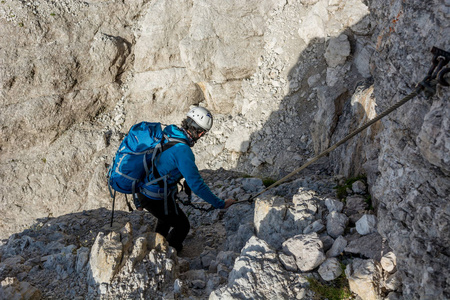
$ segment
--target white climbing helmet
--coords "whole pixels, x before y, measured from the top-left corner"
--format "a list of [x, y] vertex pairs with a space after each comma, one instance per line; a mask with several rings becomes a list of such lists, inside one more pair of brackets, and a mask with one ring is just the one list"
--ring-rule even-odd
[[211, 128], [213, 124], [213, 119], [212, 115], [210, 111], [203, 107], [194, 107], [187, 113], [187, 117], [191, 118], [196, 124], [207, 131], [209, 131]]

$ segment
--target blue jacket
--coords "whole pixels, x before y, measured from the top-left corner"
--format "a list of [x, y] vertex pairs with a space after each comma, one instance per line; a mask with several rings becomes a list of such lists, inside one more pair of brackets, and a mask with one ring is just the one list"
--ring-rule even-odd
[[[176, 144], [163, 152], [156, 160], [155, 165], [160, 175], [163, 176], [169, 173], [170, 175], [168, 182], [169, 185], [174, 184], [183, 177], [193, 192], [204, 200], [212, 205], [216, 208], [223, 208], [225, 204], [223, 200], [219, 198], [213, 193], [211, 191], [202, 178], [195, 163], [195, 157], [189, 145], [191, 140], [184, 132], [174, 125], [168, 125], [163, 132], [169, 137], [185, 140], [187, 144], [181, 143]], [[149, 190], [155, 191], [159, 191], [161, 190], [158, 184], [156, 184], [149, 187]], [[154, 174], [150, 174], [147, 183], [154, 179]]]

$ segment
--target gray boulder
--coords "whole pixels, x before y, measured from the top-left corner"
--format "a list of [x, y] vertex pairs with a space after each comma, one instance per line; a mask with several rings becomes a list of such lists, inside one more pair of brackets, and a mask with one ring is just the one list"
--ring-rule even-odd
[[347, 35], [341, 34], [336, 38], [332, 38], [329, 43], [326, 50], [325, 55], [324, 54], [328, 66], [333, 67], [333, 68], [341, 64], [345, 63], [346, 59], [350, 54], [351, 49], [349, 40]]
[[372, 258], [378, 261], [381, 259], [383, 251], [383, 240], [381, 236], [377, 233], [373, 233], [368, 235], [360, 237], [348, 243], [347, 247], [344, 250], [345, 252], [355, 254], [361, 255], [367, 258]]
[[323, 246], [322, 242], [319, 237], [316, 233], [312, 233], [306, 235], [302, 234], [293, 237], [283, 243], [283, 252], [288, 255], [294, 255], [298, 268], [303, 272], [311, 271], [320, 265], [326, 258], [323, 252]]
[[344, 206], [344, 203], [338, 200], [333, 199], [329, 198], [328, 197], [325, 201], [325, 204], [327, 208], [330, 213], [334, 211], [339, 212], [341, 212]]
[[273, 248], [280, 249], [283, 242], [301, 232], [315, 219], [315, 215], [317, 211], [317, 207], [312, 193], [305, 191], [300, 191], [293, 196], [293, 206], [282, 197], [276, 196], [263, 196], [258, 199], [255, 204], [254, 217], [254, 222], [257, 236], [265, 240]]
[[318, 233], [320, 233], [324, 231], [326, 227], [325, 226], [321, 220], [317, 220], [315, 221], [304, 229], [303, 234], [308, 234], [313, 232]]
[[326, 224], [328, 234], [332, 237], [336, 238], [341, 235], [343, 235], [348, 224], [349, 220], [349, 218], [344, 214], [333, 211], [327, 217], [327, 226]]
[[334, 280], [342, 274], [342, 268], [340, 263], [338, 259], [334, 258], [327, 258], [329, 259], [325, 260], [319, 268], [318, 271], [323, 280], [328, 281]]
[[346, 198], [346, 204], [344, 208], [344, 213], [348, 216], [354, 215], [360, 213], [364, 211], [368, 208], [368, 206], [365, 200], [362, 196], [354, 195], [355, 196], [350, 196]]
[[389, 252], [382, 256], [380, 263], [385, 271], [390, 273], [394, 271], [395, 271], [397, 263], [397, 259], [395, 254], [393, 252]]
[[123, 245], [121, 242], [121, 238], [120, 233], [112, 232], [107, 235], [101, 232], [99, 233], [91, 250], [89, 265], [93, 279], [97, 284], [108, 283], [112, 280], [113, 276], [118, 272], [123, 253]]
[[376, 261], [371, 259], [369, 260], [355, 259], [352, 263], [347, 266], [345, 273], [349, 283], [351, 291], [353, 292], [363, 299], [372, 300], [382, 300], [380, 283], [381, 281], [381, 265]]
[[335, 257], [341, 254], [344, 250], [347, 245], [347, 241], [343, 236], [339, 236], [334, 242], [331, 248], [326, 252], [326, 256], [329, 257]]
[[256, 237], [252, 237], [247, 243], [243, 249], [240, 255], [236, 260], [234, 266], [229, 275], [227, 285], [216, 290], [210, 294], [209, 299], [237, 299], [241, 298], [254, 299], [272, 298], [273, 299], [295, 299], [296, 295], [290, 288], [289, 279], [291, 272], [285, 270], [279, 261], [276, 252], [270, 248], [266, 242]]
[[358, 194], [362, 194], [366, 193], [366, 185], [360, 179], [352, 184], [352, 189], [354, 193]]
[[376, 216], [372, 215], [364, 214], [356, 223], [356, 229], [359, 234], [364, 235], [370, 234], [376, 232], [377, 232], [377, 220]]

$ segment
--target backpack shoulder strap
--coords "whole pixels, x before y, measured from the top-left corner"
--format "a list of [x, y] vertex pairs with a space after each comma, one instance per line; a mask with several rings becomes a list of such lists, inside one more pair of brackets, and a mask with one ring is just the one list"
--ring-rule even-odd
[[[156, 158], [160, 156], [162, 152], [163, 152], [169, 149], [177, 144], [182, 143], [187, 145], [189, 144], [185, 141], [181, 139], [171, 138], [165, 135], [164, 135], [157, 147], [155, 147], [155, 152], [154, 150], [151, 162], [152, 166], [152, 171], [154, 175], [154, 178], [157, 179], [161, 177], [161, 176], [158, 171], [155, 164]], [[162, 188], [164, 184], [162, 181], [157, 181], [161, 188]], [[166, 143], [164, 142], [167, 141]]]

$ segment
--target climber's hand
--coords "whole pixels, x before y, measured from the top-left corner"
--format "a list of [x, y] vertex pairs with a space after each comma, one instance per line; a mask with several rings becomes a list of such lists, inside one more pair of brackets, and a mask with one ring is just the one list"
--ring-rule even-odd
[[232, 204], [236, 203], [236, 200], [231, 199], [227, 199], [226, 201], [225, 199], [225, 204], [224, 209], [226, 209], [232, 205]]

